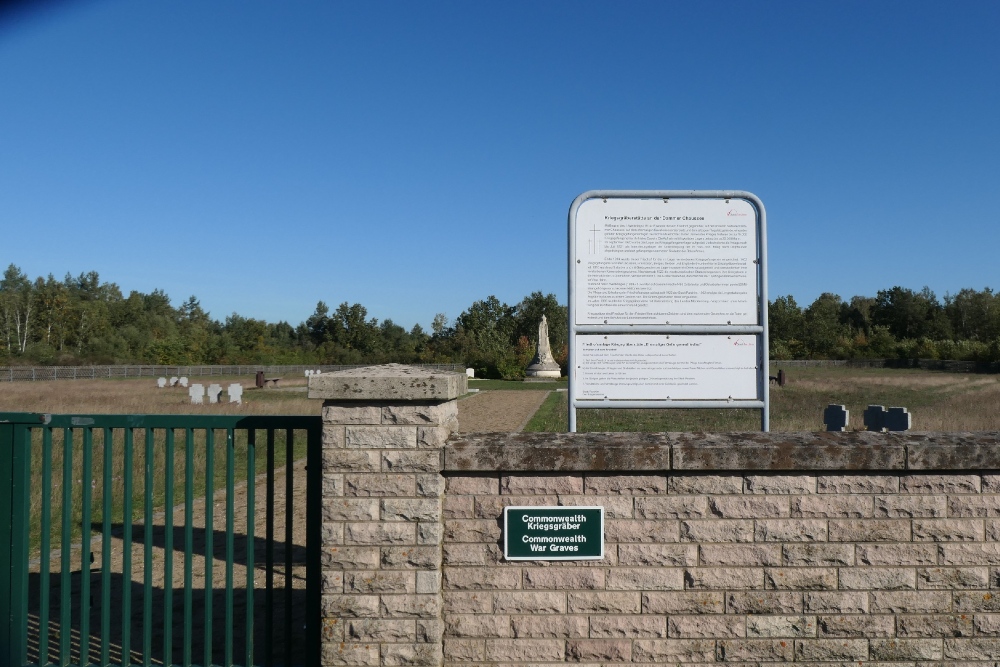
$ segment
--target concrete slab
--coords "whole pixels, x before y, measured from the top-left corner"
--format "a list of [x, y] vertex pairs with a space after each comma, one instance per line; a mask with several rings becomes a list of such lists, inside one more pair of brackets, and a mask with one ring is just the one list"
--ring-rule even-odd
[[429, 400], [451, 400], [467, 393], [468, 377], [461, 373], [447, 372], [400, 364], [390, 364], [311, 375], [308, 379], [308, 398], [360, 401]]

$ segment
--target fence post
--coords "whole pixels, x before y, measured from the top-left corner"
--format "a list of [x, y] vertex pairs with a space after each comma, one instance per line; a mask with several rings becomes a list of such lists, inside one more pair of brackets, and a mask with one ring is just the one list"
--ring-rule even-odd
[[27, 625], [28, 497], [29, 449], [26, 442], [30, 432], [21, 425], [3, 422], [0, 426], [0, 667], [19, 667], [27, 663]]
[[467, 391], [466, 375], [394, 364], [309, 376], [309, 397], [324, 399], [322, 445], [323, 472], [322, 535], [322, 633], [321, 664], [366, 667], [405, 665], [412, 667], [437, 667], [443, 663], [442, 578], [442, 446], [457, 424], [457, 398]]

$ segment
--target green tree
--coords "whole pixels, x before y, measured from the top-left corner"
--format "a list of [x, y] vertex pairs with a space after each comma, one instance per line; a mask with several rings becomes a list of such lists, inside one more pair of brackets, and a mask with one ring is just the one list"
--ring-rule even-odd
[[808, 355], [812, 358], [828, 358], [843, 355], [843, 344], [847, 334], [847, 329], [840, 320], [842, 301], [838, 295], [830, 293], [822, 293], [804, 312], [804, 330], [803, 335]]
[[34, 323], [33, 315], [35, 298], [31, 281], [16, 265], [10, 264], [0, 280], [0, 324], [2, 328], [7, 351], [23, 354], [27, 349], [31, 328]]

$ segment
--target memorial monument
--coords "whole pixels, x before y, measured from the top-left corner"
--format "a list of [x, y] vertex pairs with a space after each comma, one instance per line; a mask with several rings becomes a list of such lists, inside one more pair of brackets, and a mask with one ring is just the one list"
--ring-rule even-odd
[[525, 372], [526, 376], [530, 378], [558, 378], [562, 375], [559, 365], [554, 359], [549, 343], [547, 319], [544, 314], [539, 325], [538, 342], [535, 356]]

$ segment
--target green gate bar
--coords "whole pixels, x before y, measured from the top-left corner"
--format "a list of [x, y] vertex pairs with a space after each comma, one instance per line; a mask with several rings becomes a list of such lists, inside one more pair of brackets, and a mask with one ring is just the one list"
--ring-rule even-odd
[[[39, 665], [142, 664], [217, 665], [319, 663], [321, 484], [321, 419], [316, 416], [94, 415], [47, 415], [0, 412], [0, 545], [0, 667], [32, 667]], [[306, 632], [303, 657], [294, 657], [304, 642], [293, 636], [292, 613], [302, 611], [292, 589], [294, 520], [302, 524], [306, 527], [306, 587], [305, 592]], [[285, 558], [279, 565], [274, 558], [277, 436], [284, 437], [286, 471]], [[257, 596], [255, 545], [258, 476], [264, 487], [264, 557], [263, 596]], [[213, 564], [222, 557], [225, 575], [220, 600], [226, 628], [213, 636]], [[223, 554], [216, 556], [213, 511], [216, 488], [226, 495]], [[236, 550], [236, 510], [234, 489], [245, 483], [246, 549]], [[294, 507], [294, 462], [306, 455], [306, 507]], [[245, 558], [244, 618], [237, 617], [233, 570], [240, 555]], [[195, 541], [193, 504], [203, 496], [205, 509], [203, 554]], [[193, 567], [196, 558], [204, 563], [203, 604], [196, 604]], [[174, 537], [175, 490], [183, 494], [184, 512], [177, 541]], [[225, 432], [225, 463], [216, 480], [216, 442]], [[162, 549], [163, 591], [154, 586], [157, 547]], [[181, 591], [174, 591], [174, 551], [183, 564]], [[284, 574], [285, 595], [274, 595], [274, 569]], [[133, 583], [133, 556], [142, 557], [142, 581]], [[264, 602], [263, 623], [256, 627], [255, 599]], [[283, 609], [284, 627], [274, 628], [275, 605]], [[283, 635], [282, 655], [275, 655], [275, 634]], [[204, 638], [204, 654], [196, 656], [191, 645]], [[195, 629], [193, 621], [199, 611], [205, 614], [203, 628]], [[266, 442], [266, 457], [256, 457], [256, 443]], [[101, 551], [100, 562], [92, 566], [92, 544]], [[115, 572], [115, 550], [121, 553], [120, 572]], [[142, 530], [142, 540], [133, 544], [133, 529]], [[163, 539], [154, 523], [162, 519]], [[179, 480], [176, 465], [185, 466]], [[53, 600], [54, 581], [60, 592]], [[134, 600], [141, 586], [141, 603]], [[195, 461], [204, 452], [203, 465]]]

